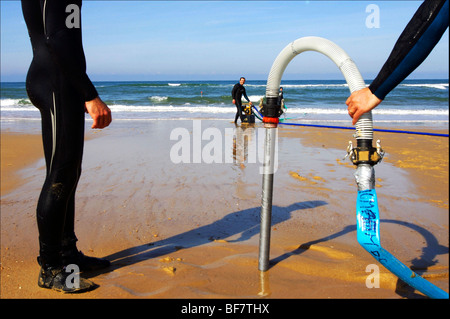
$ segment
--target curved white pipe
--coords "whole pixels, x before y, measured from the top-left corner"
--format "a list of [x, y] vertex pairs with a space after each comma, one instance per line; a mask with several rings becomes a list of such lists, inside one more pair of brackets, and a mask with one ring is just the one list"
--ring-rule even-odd
[[[308, 51], [316, 51], [325, 55], [331, 59], [339, 68], [343, 74], [349, 86], [350, 92], [365, 88], [365, 84], [356, 66], [347, 53], [334, 43], [326, 39], [317, 37], [305, 37], [296, 40], [285, 47], [276, 58], [271, 68], [268, 78], [266, 89], [266, 99], [270, 99], [272, 102], [278, 98], [279, 90], [282, 76], [287, 66], [294, 57], [303, 52]], [[266, 131], [263, 184], [262, 186], [261, 217], [259, 268], [262, 271], [266, 271], [269, 267], [270, 233], [272, 203], [273, 183], [273, 170], [270, 169], [274, 161], [274, 145], [275, 128], [266, 127]], [[373, 136], [372, 114], [369, 111], [361, 116], [356, 125], [356, 132], [355, 137], [363, 142], [363, 140], [369, 140], [372, 144]], [[370, 189], [374, 188], [373, 167], [370, 165], [365, 165], [359, 164], [355, 174], [359, 189]]]
[[[320, 37], [303, 37], [292, 42], [283, 49], [277, 57], [274, 62], [269, 73], [266, 89], [266, 98], [274, 98], [278, 97], [279, 90], [282, 76], [287, 66], [294, 57], [303, 52], [308, 51], [315, 51], [323, 54], [331, 59], [338, 67], [344, 76], [349, 87], [351, 93], [366, 87], [365, 83], [358, 69], [353, 61], [343, 49], [331, 41]], [[356, 139], [373, 139], [373, 130], [372, 115], [370, 111], [361, 116], [356, 125]]]

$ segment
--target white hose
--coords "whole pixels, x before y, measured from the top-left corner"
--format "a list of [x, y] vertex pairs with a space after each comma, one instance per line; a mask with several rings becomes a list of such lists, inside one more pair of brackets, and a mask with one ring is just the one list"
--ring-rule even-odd
[[[285, 47], [276, 58], [269, 73], [266, 90], [266, 97], [278, 97], [279, 90], [282, 76], [287, 66], [294, 57], [303, 52], [308, 51], [315, 51], [323, 54], [331, 59], [338, 67], [342, 73], [349, 87], [351, 93], [366, 87], [363, 79], [355, 64], [345, 51], [334, 43], [326, 39], [318, 37], [304, 37], [294, 41]], [[356, 139], [373, 139], [373, 131], [372, 112], [367, 112], [361, 116], [356, 125]]]

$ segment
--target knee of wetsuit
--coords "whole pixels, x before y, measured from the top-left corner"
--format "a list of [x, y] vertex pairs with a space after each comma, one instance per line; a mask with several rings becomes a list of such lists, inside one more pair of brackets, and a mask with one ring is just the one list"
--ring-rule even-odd
[[38, 204], [37, 217], [44, 219], [46, 218], [48, 209], [52, 207], [58, 207], [61, 205], [67, 205], [67, 201], [70, 196], [73, 192], [78, 182], [79, 176], [76, 172], [68, 172], [65, 170], [54, 172], [49, 176], [48, 176], [42, 191]]
[[81, 166], [78, 162], [72, 161], [74, 162], [69, 162], [64, 164], [57, 167], [53, 167], [53, 168], [49, 175], [49, 180], [51, 180], [54, 185], [56, 189], [58, 189], [63, 186], [71, 189], [77, 184], [79, 179], [81, 175]]

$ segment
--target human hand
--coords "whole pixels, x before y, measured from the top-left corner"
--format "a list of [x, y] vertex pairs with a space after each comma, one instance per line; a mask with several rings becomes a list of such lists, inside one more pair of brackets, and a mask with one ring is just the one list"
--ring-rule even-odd
[[233, 98], [232, 103], [235, 104], [235, 99], [234, 100]]
[[90, 101], [85, 101], [85, 109], [88, 114], [92, 117], [93, 121], [92, 129], [96, 128], [101, 129], [107, 127], [111, 123], [112, 119], [111, 112], [109, 108], [100, 98], [101, 97], [97, 97]]
[[361, 115], [372, 110], [373, 109], [382, 102], [382, 101], [371, 92], [369, 88], [366, 88], [353, 92], [350, 96], [346, 101], [348, 108], [348, 113], [353, 119], [351, 124], [355, 125]]

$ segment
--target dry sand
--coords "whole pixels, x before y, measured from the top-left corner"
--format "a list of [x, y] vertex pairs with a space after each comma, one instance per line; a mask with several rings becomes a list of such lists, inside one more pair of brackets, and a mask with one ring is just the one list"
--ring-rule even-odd
[[[173, 163], [170, 154], [180, 137], [169, 138], [175, 130], [187, 130], [191, 139], [196, 133], [192, 121], [175, 120], [171, 121], [117, 121], [103, 131], [87, 131], [83, 169], [77, 195], [76, 233], [79, 239], [78, 246], [85, 254], [108, 258], [113, 266], [102, 272], [85, 275], [100, 286], [94, 291], [77, 295], [66, 295], [39, 288], [37, 284], [38, 266], [36, 259], [38, 249], [35, 207], [45, 173], [40, 136], [2, 132], [1, 245], [1, 298], [234, 298], [423, 298], [422, 294], [403, 285], [380, 264], [380, 288], [366, 288], [366, 266], [377, 263], [356, 241], [355, 216], [356, 188], [353, 175], [355, 169], [348, 160], [343, 160], [352, 131], [280, 126], [278, 142], [278, 168], [275, 175], [270, 270], [264, 273], [258, 271], [259, 218], [262, 175], [260, 158], [253, 159], [252, 146], [262, 147], [260, 126], [237, 129], [237, 141], [227, 145], [233, 125], [226, 121], [201, 121], [202, 133], [208, 128], [221, 134], [223, 154], [219, 163]], [[448, 204], [448, 138], [386, 133], [375, 133], [375, 139], [380, 139], [386, 152], [384, 160], [375, 167], [381, 222], [381, 244], [408, 266], [448, 292]], [[207, 153], [208, 141], [205, 136], [200, 148]], [[240, 134], [248, 135], [248, 142], [242, 143]], [[226, 163], [228, 154], [234, 158], [235, 163]], [[191, 140], [191, 152], [198, 146]]]

